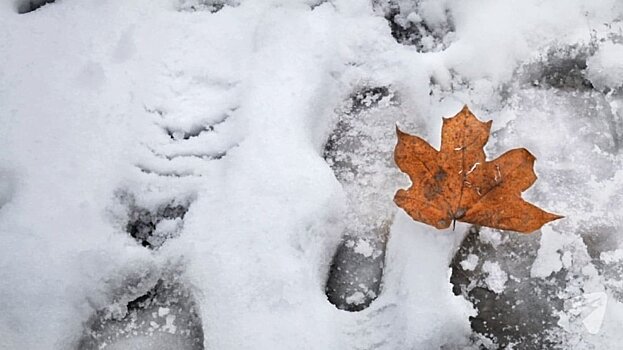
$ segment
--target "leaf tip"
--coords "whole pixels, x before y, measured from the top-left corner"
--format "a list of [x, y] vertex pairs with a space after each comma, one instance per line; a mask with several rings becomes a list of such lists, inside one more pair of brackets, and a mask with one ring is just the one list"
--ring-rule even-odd
[[543, 211], [544, 212], [542, 216], [540, 217], [542, 218], [540, 223], [538, 227], [532, 227], [532, 229], [531, 229], [516, 231], [525, 234], [530, 234], [540, 229], [547, 224], [553, 221], [565, 218], [565, 216], [560, 215], [547, 212]]

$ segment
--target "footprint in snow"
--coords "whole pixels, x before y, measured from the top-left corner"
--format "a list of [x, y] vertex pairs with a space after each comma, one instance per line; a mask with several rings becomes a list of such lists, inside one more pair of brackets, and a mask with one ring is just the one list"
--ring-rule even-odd
[[377, 297], [381, 291], [387, 239], [395, 210], [392, 199], [394, 191], [400, 182], [401, 177], [394, 164], [392, 155], [395, 142], [395, 128], [396, 116], [400, 115], [395, 94], [389, 87], [364, 87], [354, 92], [339, 115], [336, 128], [326, 144], [324, 156], [342, 185], [347, 197], [348, 207], [344, 223], [346, 228], [342, 241], [334, 255], [330, 268], [325, 290], [329, 301], [340, 309], [350, 311], [360, 311], [368, 307]]
[[[203, 350], [204, 339], [202, 324], [192, 294], [180, 279], [178, 270], [164, 275], [154, 282], [145, 281], [149, 289], [128, 302], [121, 301], [95, 313], [87, 323], [87, 327], [77, 349], [84, 350], [105, 349], [109, 350], [134, 349], [191, 350]], [[136, 293], [136, 289], [128, 287], [124, 292], [128, 294]], [[124, 299], [125, 295], [121, 294], [119, 298]]]
[[[122, 223], [118, 226], [140, 245], [158, 254], [159, 248], [182, 234], [184, 221], [193, 200], [195, 188], [202, 183], [202, 178], [211, 176], [217, 162], [240, 141], [233, 121], [237, 106], [229, 103], [236, 94], [235, 85], [212, 80], [202, 76], [187, 77], [183, 74], [174, 74], [175, 93], [168, 97], [165, 104], [145, 108], [147, 116], [152, 119], [155, 132], [142, 142], [143, 156], [135, 164], [138, 171], [124, 190], [118, 195], [120, 206], [127, 210], [116, 209], [112, 216]], [[79, 349], [157, 349], [196, 350], [205, 348], [202, 324], [191, 290], [184, 284], [182, 266], [179, 271], [165, 272], [147, 288], [140, 288], [142, 292], [136, 296], [136, 288], [131, 285], [121, 292], [116, 293], [121, 301], [116, 301], [104, 309], [97, 310], [86, 325]]]
[[[600, 293], [589, 293], [583, 289], [600, 274], [606, 287], [616, 296], [621, 290], [615, 286], [621, 284], [617, 258], [608, 259], [608, 255], [619, 243], [612, 227], [596, 222], [582, 228], [554, 253], [573, 263], [549, 274], [538, 272], [537, 258], [543, 242], [540, 232], [529, 235], [501, 232], [485, 228], [481, 230], [475, 228], [467, 235], [451, 264], [453, 290], [455, 294], [462, 295], [473, 304], [478, 314], [471, 318], [471, 326], [483, 349], [496, 349], [521, 343], [522, 349], [566, 348], [581, 341], [581, 334], [598, 330], [599, 324], [583, 324], [589, 310], [589, 299]], [[623, 129], [616, 111], [610, 105], [616, 94], [597, 90], [588, 71], [590, 58], [595, 54], [595, 46], [578, 44], [548, 47], [542, 54], [519, 67], [507, 90], [506, 108], [533, 120], [527, 120], [526, 125], [540, 124], [544, 128], [572, 126], [570, 133], [591, 145], [590, 150], [575, 146], [565, 153], [565, 157], [575, 157], [603, 163], [601, 176], [608, 178], [615, 170], [609, 157], [619, 152]], [[565, 178], [567, 183], [582, 183], [594, 174], [593, 170], [579, 166], [571, 169], [551, 167], [540, 168], [543, 181]], [[583, 193], [584, 186], [574, 187], [572, 193], [566, 193], [561, 184], [559, 191], [547, 194], [549, 201], [558, 193], [581, 208], [585, 198], [590, 198], [590, 192]], [[519, 126], [511, 123], [494, 134], [499, 143], [495, 147], [505, 148], [504, 140], [513, 140]], [[529, 141], [530, 133], [520, 129], [519, 134]], [[598, 147], [604, 153], [595, 154], [592, 147]], [[532, 106], [539, 106], [539, 112], [533, 113]], [[544, 111], [552, 106], [558, 109]], [[580, 271], [578, 266], [586, 266]], [[592, 267], [597, 270], [592, 275]], [[545, 232], [550, 235], [558, 232]]]

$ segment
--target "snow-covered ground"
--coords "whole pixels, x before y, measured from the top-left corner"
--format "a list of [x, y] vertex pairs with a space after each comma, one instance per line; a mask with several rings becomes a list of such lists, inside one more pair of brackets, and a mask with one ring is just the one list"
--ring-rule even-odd
[[[0, 5], [0, 349], [498, 349], [617, 349], [623, 326], [623, 155], [623, 3], [618, 0], [581, 1], [417, 0], [57, 0], [29, 12], [45, 1], [5, 0]], [[443, 232], [415, 222], [392, 204], [393, 193], [409, 182], [392, 164], [396, 125], [439, 146], [441, 118], [455, 114], [466, 103], [481, 120], [493, 120], [493, 131], [486, 151], [491, 159], [514, 147], [527, 147], [536, 157], [537, 184], [523, 196], [546, 209], [566, 217], [529, 236], [461, 225]]]

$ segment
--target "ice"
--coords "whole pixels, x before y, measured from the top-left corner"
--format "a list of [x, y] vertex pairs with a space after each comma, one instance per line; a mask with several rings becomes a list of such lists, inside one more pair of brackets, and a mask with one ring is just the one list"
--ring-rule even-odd
[[603, 293], [589, 293], [584, 295], [587, 305], [584, 307], [588, 310], [583, 311], [588, 314], [583, 320], [582, 322], [588, 331], [592, 334], [598, 334], [601, 328], [604, 318], [606, 310], [607, 304], [607, 294], [602, 292]]

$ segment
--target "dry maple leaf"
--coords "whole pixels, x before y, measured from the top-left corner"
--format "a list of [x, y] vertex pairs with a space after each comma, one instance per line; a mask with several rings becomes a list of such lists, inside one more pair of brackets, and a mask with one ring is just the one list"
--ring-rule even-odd
[[452, 222], [458, 221], [500, 229], [529, 233], [539, 229], [546, 223], [562, 217], [546, 212], [522, 199], [520, 194], [530, 187], [537, 179], [533, 169], [535, 158], [530, 152], [523, 148], [510, 150], [493, 161], [486, 161], [483, 148], [488, 140], [492, 121], [484, 123], [478, 120], [466, 106], [452, 118], [443, 118], [441, 150], [439, 152], [421, 138], [407, 134], [397, 129], [398, 141], [395, 151], [395, 162], [401, 170], [409, 175], [412, 185], [408, 190], [397, 190], [394, 200], [397, 205], [405, 210], [413, 219], [441, 229], [448, 228]]

